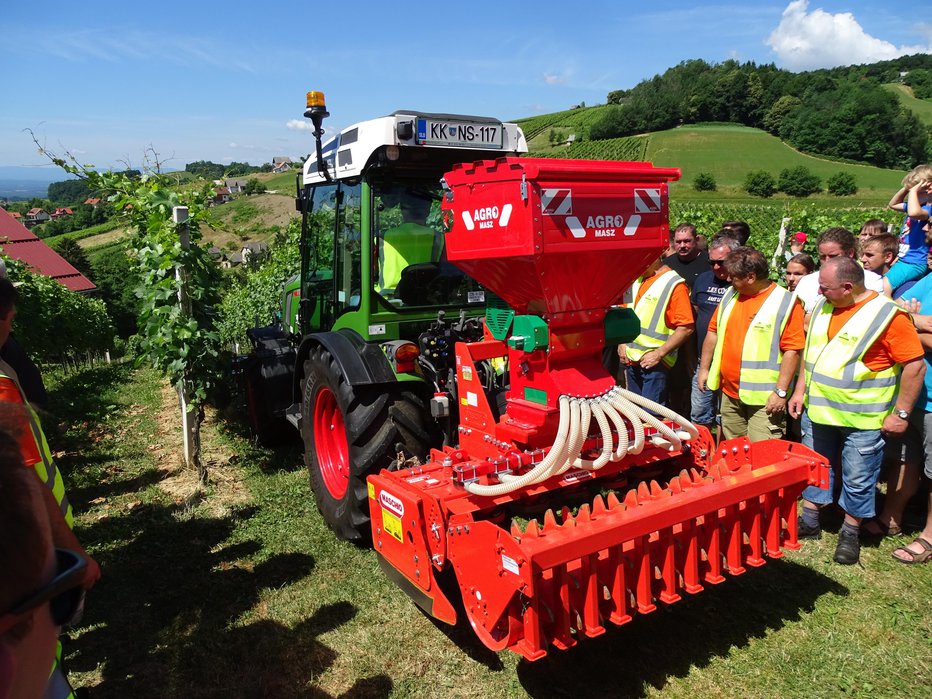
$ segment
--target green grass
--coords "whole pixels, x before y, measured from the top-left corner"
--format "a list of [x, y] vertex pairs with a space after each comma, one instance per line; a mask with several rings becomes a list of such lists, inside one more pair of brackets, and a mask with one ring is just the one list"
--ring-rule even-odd
[[914, 97], [912, 90], [908, 86], [900, 84], [886, 84], [882, 87], [892, 92], [898, 96], [902, 105], [906, 108], [915, 113], [919, 120], [928, 127], [932, 127], [932, 100], [925, 100]]
[[[650, 134], [645, 158], [656, 166], [679, 167], [683, 173], [682, 181], [671, 186], [676, 196], [710, 200], [733, 197], [746, 198], [747, 194], [741, 188], [748, 173], [757, 170], [765, 170], [777, 177], [781, 170], [803, 165], [822, 178], [823, 186], [829, 177], [837, 172], [849, 172], [855, 177], [859, 190], [857, 195], [841, 199], [848, 202], [886, 203], [899, 186], [904, 173], [900, 171], [833, 161], [800, 153], [764, 131], [737, 125], [694, 125]], [[711, 193], [697, 193], [692, 188], [692, 179], [701, 172], [711, 173], [715, 177], [720, 191]], [[828, 194], [811, 197], [815, 199], [838, 200]]]
[[114, 230], [126, 224], [117, 217], [103, 223], [84, 229], [54, 236], [43, 239], [43, 242], [53, 247], [59, 242], [65, 239], [71, 239], [76, 241]]
[[267, 179], [264, 176], [261, 180], [266, 186], [268, 190], [273, 190], [281, 194], [288, 196], [294, 196], [296, 189], [296, 176], [301, 172], [298, 170], [291, 170], [279, 174], [269, 175]]
[[65, 647], [75, 684], [91, 686], [93, 697], [465, 697], [759, 697], [912, 696], [932, 682], [927, 640], [932, 633], [930, 568], [896, 564], [888, 553], [904, 536], [863, 551], [861, 566], [843, 567], [831, 563], [835, 527], [820, 541], [736, 578], [562, 652], [554, 650], [541, 662], [527, 663], [511, 653], [493, 654], [474, 641], [470, 630], [435, 625], [382, 574], [374, 553], [336, 541], [315, 510], [297, 443], [275, 451], [256, 449], [236, 425], [210, 418], [204, 432], [204, 454], [212, 480], [207, 492], [196, 497], [193, 475], [178, 469], [177, 403], [152, 372], [117, 365], [51, 378], [53, 410], [70, 428], [52, 436], [77, 514], [78, 534], [102, 565], [103, 577], [88, 597], [84, 620]]

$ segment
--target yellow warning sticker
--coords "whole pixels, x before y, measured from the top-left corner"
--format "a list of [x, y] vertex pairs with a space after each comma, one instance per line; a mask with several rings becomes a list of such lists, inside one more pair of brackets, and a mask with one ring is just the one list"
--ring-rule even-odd
[[386, 532], [400, 542], [404, 541], [403, 540], [402, 523], [400, 518], [386, 509], [382, 508], [382, 516], [383, 526]]
[[367, 482], [368, 498], [374, 500], [375, 498], [375, 490], [374, 486], [371, 482]]

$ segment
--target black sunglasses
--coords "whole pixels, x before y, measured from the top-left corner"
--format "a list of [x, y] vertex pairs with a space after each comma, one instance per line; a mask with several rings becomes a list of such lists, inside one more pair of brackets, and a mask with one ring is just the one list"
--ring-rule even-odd
[[721, 266], [725, 264], [725, 260], [714, 260], [710, 259], [709, 262], [710, 266]]
[[63, 626], [77, 622], [83, 609], [85, 591], [82, 584], [84, 572], [87, 566], [87, 561], [75, 552], [64, 549], [56, 549], [56, 574], [52, 581], [27, 597], [0, 616], [0, 635], [11, 629], [30, 613], [45, 602], [49, 602], [53, 621], [58, 626]]

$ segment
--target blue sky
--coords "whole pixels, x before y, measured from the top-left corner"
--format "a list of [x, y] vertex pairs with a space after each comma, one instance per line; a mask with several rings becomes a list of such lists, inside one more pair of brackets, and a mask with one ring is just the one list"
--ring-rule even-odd
[[51, 151], [75, 153], [80, 160], [103, 168], [126, 162], [139, 167], [150, 144], [173, 169], [193, 160], [268, 162], [275, 155], [299, 156], [312, 150], [311, 135], [302, 116], [306, 90], [324, 90], [332, 117], [326, 123], [332, 130], [401, 108], [515, 118], [604, 102], [610, 90], [630, 87], [687, 58], [753, 60], [795, 70], [874, 61], [932, 49], [931, 5], [924, 2], [897, 5], [885, 0], [763, 0], [702, 5], [689, 2], [521, 2], [476, 0], [454, 3], [388, 3], [367, 1], [340, 3], [208, 3], [162, 0], [158, 3], [98, 2], [80, 3], [46, 0], [38, 4], [11, 2], [0, 15], [0, 72], [5, 90], [0, 115], [0, 166], [42, 166], [45, 162], [23, 129], [30, 127]]

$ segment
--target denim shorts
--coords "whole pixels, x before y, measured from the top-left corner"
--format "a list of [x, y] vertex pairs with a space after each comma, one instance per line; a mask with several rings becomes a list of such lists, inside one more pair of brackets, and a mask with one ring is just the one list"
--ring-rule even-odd
[[711, 425], [716, 423], [718, 418], [717, 406], [719, 393], [707, 388], [705, 392], [699, 391], [697, 383], [698, 369], [692, 376], [691, 401], [691, 414], [690, 418], [693, 423], [704, 425]]
[[810, 485], [802, 493], [803, 498], [817, 504], [830, 504], [833, 500], [835, 469], [840, 469], [842, 481], [838, 504], [849, 515], [859, 518], [869, 518], [875, 516], [875, 488], [878, 481], [885, 445], [880, 429], [866, 430], [813, 423], [809, 418], [808, 413], [804, 410], [801, 420], [802, 443], [825, 457], [832, 464], [829, 474], [829, 487], [826, 491]]

